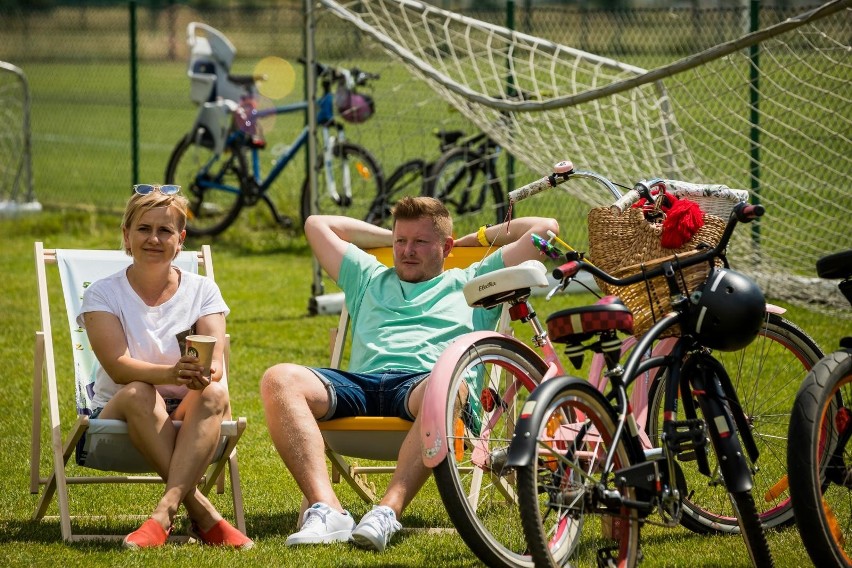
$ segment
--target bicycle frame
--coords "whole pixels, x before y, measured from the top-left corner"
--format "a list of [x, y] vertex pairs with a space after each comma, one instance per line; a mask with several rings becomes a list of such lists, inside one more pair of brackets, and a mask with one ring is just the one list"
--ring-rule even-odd
[[[306, 145], [310, 130], [306, 125], [298, 134], [286, 151], [276, 158], [270, 171], [264, 177], [261, 166], [261, 147], [247, 143], [244, 145], [250, 148], [251, 175], [256, 187], [255, 200], [265, 194], [272, 184], [300, 150]], [[334, 120], [333, 94], [329, 92], [317, 99], [317, 123], [321, 129], [323, 149], [323, 161], [327, 170], [330, 166], [331, 154], [335, 140], [330, 133], [330, 127], [336, 127], [338, 134], [338, 138], [342, 140], [344, 128]], [[250, 109], [250, 120], [257, 121], [270, 116], [281, 115], [308, 110], [308, 101], [301, 102], [264, 109]], [[216, 189], [233, 193], [240, 193], [240, 188], [219, 183], [209, 179], [204, 175], [206, 167], [199, 172], [196, 182], [200, 187]], [[241, 130], [235, 129], [230, 131], [224, 146], [228, 147], [248, 135]], [[334, 187], [333, 177], [328, 173], [330, 192]], [[211, 127], [199, 121], [200, 126]]]

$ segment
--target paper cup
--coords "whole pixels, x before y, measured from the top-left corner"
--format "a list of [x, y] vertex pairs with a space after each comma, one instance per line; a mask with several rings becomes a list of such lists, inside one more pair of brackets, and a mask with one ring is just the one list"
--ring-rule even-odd
[[186, 337], [186, 355], [191, 355], [197, 357], [200, 363], [204, 368], [203, 375], [209, 377], [214, 347], [216, 342], [216, 338], [212, 336], [202, 335], [190, 335]]

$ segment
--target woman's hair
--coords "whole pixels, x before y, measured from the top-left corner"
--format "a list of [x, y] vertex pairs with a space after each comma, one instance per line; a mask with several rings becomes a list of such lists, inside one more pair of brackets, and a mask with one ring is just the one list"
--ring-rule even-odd
[[[178, 214], [178, 230], [182, 232], [185, 228], [189, 205], [188, 200], [179, 194], [166, 195], [156, 191], [144, 195], [135, 194], [128, 200], [123, 217], [121, 226], [122, 230], [129, 230], [133, 225], [143, 214], [152, 209], [160, 207], [169, 207], [175, 209]], [[130, 255], [129, 248], [124, 250]]]
[[430, 218], [436, 231], [444, 238], [452, 236], [453, 224], [452, 218], [448, 210], [441, 201], [432, 197], [428, 197], [418, 196], [419, 197], [406, 196], [399, 200], [393, 208], [392, 212], [394, 219], [394, 223], [398, 220], [414, 220], [426, 217]]

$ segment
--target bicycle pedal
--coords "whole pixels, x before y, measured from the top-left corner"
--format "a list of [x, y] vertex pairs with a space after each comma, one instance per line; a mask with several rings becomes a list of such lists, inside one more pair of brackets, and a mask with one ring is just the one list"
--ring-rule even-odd
[[697, 460], [697, 455], [695, 451], [691, 450], [692, 451], [681, 452], [676, 455], [676, 459], [681, 462], [689, 462]]
[[626, 467], [615, 472], [616, 485], [620, 487], [625, 486], [647, 491], [653, 493], [657, 492], [661, 477], [657, 460], [644, 462]]
[[695, 450], [706, 447], [707, 441], [704, 420], [695, 418], [679, 421], [674, 420], [665, 422], [663, 428], [663, 440], [667, 448], [671, 453], [679, 456], [691, 452], [694, 454]]

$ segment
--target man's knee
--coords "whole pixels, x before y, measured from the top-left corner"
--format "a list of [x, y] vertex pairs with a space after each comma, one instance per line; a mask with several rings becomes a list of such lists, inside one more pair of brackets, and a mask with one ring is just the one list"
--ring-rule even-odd
[[282, 363], [269, 368], [264, 374], [261, 380], [260, 389], [261, 397], [266, 404], [287, 404], [294, 401], [310, 400], [316, 397], [316, 391], [324, 391], [322, 384], [316, 375], [309, 369], [301, 365], [286, 363]]

